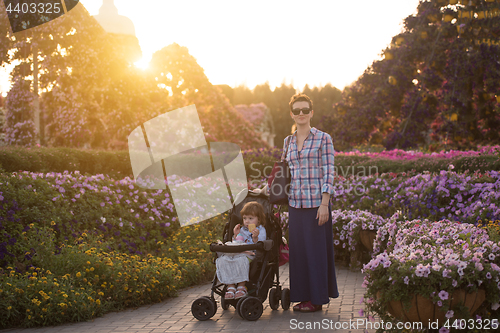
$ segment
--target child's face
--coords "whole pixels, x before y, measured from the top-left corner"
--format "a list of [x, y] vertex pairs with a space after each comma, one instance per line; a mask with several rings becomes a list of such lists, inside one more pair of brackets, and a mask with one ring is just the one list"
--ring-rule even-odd
[[252, 215], [243, 215], [243, 220], [244, 226], [248, 228], [249, 225], [251, 224], [255, 224], [255, 226], [257, 226], [259, 225], [259, 221], [257, 217]]

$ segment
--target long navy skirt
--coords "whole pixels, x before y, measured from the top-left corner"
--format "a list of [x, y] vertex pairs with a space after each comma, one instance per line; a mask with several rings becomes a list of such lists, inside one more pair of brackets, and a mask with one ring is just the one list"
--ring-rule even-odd
[[289, 266], [290, 288], [290, 298], [292, 302], [297, 302], [310, 301], [316, 305], [329, 303], [329, 298], [337, 298], [339, 295], [336, 278], [334, 259], [334, 255], [333, 234], [331, 212], [329, 208], [329, 220], [321, 226], [318, 226], [318, 220], [316, 216], [318, 208], [294, 208], [289, 206]]

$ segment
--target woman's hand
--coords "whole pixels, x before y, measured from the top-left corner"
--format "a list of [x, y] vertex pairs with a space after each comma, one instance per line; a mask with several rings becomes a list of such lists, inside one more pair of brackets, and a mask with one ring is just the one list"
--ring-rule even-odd
[[328, 206], [322, 205], [320, 205], [318, 209], [316, 218], [319, 219], [318, 224], [320, 226], [321, 226], [327, 222], [329, 217], [329, 215], [328, 217], [329, 211]]

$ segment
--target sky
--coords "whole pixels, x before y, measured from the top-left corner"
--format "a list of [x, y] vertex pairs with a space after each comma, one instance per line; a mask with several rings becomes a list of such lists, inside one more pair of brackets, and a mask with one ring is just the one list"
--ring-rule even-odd
[[[143, 58], [138, 65], [143, 66], [149, 62], [153, 53], [174, 42], [186, 47], [202, 68], [212, 84], [227, 84], [234, 87], [243, 83], [251, 89], [256, 85], [268, 82], [272, 89], [282, 83], [293, 84], [295, 88], [302, 89], [306, 83], [311, 87], [329, 83], [340, 89], [355, 81], [374, 60], [381, 58], [381, 53], [390, 43], [392, 37], [402, 31], [404, 18], [416, 12], [419, 0], [359, 0], [355, 1], [337, 0], [312, 0], [306, 1], [284, 0], [210, 0], [113, 0], [120, 14], [128, 17], [133, 21], [143, 54]], [[92, 15], [97, 15], [103, 0], [79, 0]], [[5, 93], [9, 88], [4, 76], [0, 76], [0, 91]]]

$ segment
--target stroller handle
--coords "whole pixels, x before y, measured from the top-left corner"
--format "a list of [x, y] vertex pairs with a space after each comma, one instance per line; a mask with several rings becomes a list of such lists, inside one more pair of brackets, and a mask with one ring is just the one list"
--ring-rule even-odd
[[274, 242], [270, 240], [260, 241], [255, 244], [233, 245], [228, 245], [213, 243], [210, 244], [210, 251], [214, 252], [237, 253], [246, 251], [255, 250], [267, 251], [271, 250]]

